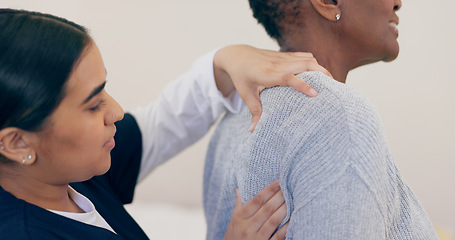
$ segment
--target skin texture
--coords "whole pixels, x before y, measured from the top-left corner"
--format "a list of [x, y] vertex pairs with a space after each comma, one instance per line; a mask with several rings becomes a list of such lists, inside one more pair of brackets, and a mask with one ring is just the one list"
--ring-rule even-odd
[[[292, 25], [286, 21], [280, 26], [283, 38], [278, 40], [282, 51], [304, 51], [311, 52], [321, 65], [331, 72], [335, 79], [344, 83], [349, 71], [359, 66], [379, 61], [392, 61], [398, 56], [399, 48], [397, 40], [399, 30], [392, 24], [398, 24], [398, 17], [395, 12], [401, 7], [401, 0], [340, 0], [336, 2], [324, 0], [303, 0], [300, 13]], [[335, 14], [340, 14], [340, 18], [337, 22]]]
[[[72, 73], [67, 83], [66, 90], [66, 95], [60, 104], [51, 116], [47, 125], [42, 132], [27, 132], [12, 128], [8, 135], [13, 141], [5, 141], [11, 144], [10, 148], [13, 153], [9, 158], [22, 163], [22, 159], [29, 154], [33, 155], [31, 159], [27, 158], [23, 166], [3, 167], [0, 182], [3, 188], [17, 197], [44, 208], [62, 211], [77, 212], [82, 212], [67, 195], [68, 183], [88, 180], [94, 176], [103, 174], [110, 168], [110, 152], [115, 145], [113, 138], [116, 130], [114, 123], [123, 118], [123, 111], [119, 104], [105, 91], [103, 87], [106, 81], [106, 71], [98, 47], [92, 42], [85, 51], [81, 60]], [[14, 151], [18, 150], [24, 152], [14, 156]]]
[[[46, 164], [40, 170], [41, 174], [45, 169], [53, 174], [45, 180], [51, 184], [57, 185], [72, 182], [88, 180], [93, 176], [104, 174], [110, 168], [110, 152], [114, 146], [113, 137], [116, 131], [114, 123], [123, 118], [123, 111], [119, 104], [104, 90], [103, 86], [106, 81], [106, 70], [98, 48], [94, 43], [87, 50], [83, 59], [70, 77], [67, 87], [67, 95], [51, 117], [52, 126], [43, 133], [38, 135], [37, 141], [32, 143], [38, 154], [37, 156], [41, 161], [35, 165]], [[102, 89], [99, 93], [87, 100], [96, 89]]]

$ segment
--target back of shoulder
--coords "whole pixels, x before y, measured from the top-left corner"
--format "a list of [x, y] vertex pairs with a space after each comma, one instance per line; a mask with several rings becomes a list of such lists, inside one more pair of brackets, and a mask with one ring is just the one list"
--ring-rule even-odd
[[294, 121], [298, 121], [302, 119], [311, 119], [320, 123], [329, 122], [335, 124], [348, 125], [355, 128], [359, 125], [364, 128], [374, 128], [378, 130], [380, 125], [380, 121], [375, 109], [368, 99], [350, 87], [331, 78], [320, 72], [306, 72], [298, 75], [301, 79], [305, 81], [318, 91], [319, 95], [313, 98], [307, 96], [289, 87], [276, 87], [264, 90], [261, 94], [261, 99], [265, 115], [279, 115], [286, 116]]

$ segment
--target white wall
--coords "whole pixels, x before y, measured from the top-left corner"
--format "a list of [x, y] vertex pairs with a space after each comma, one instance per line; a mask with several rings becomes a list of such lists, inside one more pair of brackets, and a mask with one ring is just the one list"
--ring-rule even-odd
[[[403, 0], [403, 7], [399, 12], [401, 54], [395, 62], [374, 64], [353, 71], [348, 78], [348, 83], [370, 98], [377, 107], [382, 117], [390, 146], [404, 177], [420, 199], [435, 225], [446, 227], [455, 231], [455, 132], [455, 47], [454, 0]], [[163, 86], [188, 68], [196, 57], [220, 46], [236, 43], [245, 43], [269, 49], [277, 49], [276, 44], [268, 38], [263, 30], [252, 17], [246, 0], [139, 1], [95, 0], [3, 0], [0, 6], [43, 11], [69, 18], [88, 27], [101, 49], [108, 71], [108, 90], [127, 110], [143, 104], [156, 98]], [[136, 200], [184, 204], [191, 207], [201, 207], [203, 161], [208, 141], [207, 137], [152, 173], [138, 188]]]

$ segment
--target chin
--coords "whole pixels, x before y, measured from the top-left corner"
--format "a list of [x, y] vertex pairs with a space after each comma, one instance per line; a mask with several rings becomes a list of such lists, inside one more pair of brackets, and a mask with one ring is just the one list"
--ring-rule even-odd
[[111, 166], [111, 159], [110, 155], [106, 157], [105, 157], [95, 165], [95, 164], [91, 166], [93, 167], [92, 176], [89, 178], [96, 176], [104, 175], [107, 171], [108, 172]]
[[382, 59], [385, 62], [390, 62], [394, 60], [398, 57], [399, 53], [399, 45], [397, 44], [398, 45], [391, 47], [393, 48], [389, 50], [387, 55]]
[[395, 60], [398, 56], [398, 54], [392, 57], [388, 57], [382, 60], [385, 62], [391, 62]]
[[103, 166], [101, 167], [99, 172], [97, 172], [96, 176], [102, 175], [106, 173], [110, 168], [111, 164], [111, 159], [110, 154], [107, 160], [103, 162]]

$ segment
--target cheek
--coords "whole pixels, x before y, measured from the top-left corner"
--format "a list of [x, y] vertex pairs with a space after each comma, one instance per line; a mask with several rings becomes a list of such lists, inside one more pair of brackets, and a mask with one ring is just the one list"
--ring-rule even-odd
[[42, 164], [48, 165], [46, 168], [51, 168], [62, 174], [61, 178], [65, 178], [68, 182], [84, 181], [94, 176], [104, 174], [110, 167], [110, 152], [103, 149], [103, 135], [102, 128], [94, 126], [84, 126], [82, 129], [74, 125], [73, 128], [65, 130], [67, 131], [54, 134], [52, 139], [48, 139], [46, 146], [42, 149], [45, 154], [42, 154], [40, 159]]
[[53, 158], [61, 156], [65, 156], [67, 158], [73, 158], [79, 156], [87, 157], [94, 154], [98, 151], [99, 152], [102, 145], [102, 125], [101, 127], [95, 124], [89, 124], [82, 122], [72, 124], [68, 124], [67, 126], [58, 127], [54, 128], [53, 133], [49, 135], [46, 139], [42, 141], [42, 148], [46, 150], [47, 155], [51, 155]]
[[344, 27], [344, 33], [348, 43], [351, 43], [358, 48], [365, 50], [370, 50], [379, 48], [391, 36], [389, 28], [389, 17], [384, 14], [383, 10], [378, 9], [370, 11], [370, 13], [366, 14], [366, 9], [362, 9], [361, 13], [356, 14], [355, 12], [353, 16], [346, 16], [346, 22], [343, 27]]
[[[88, 158], [97, 158], [102, 151], [103, 141], [104, 126], [94, 125], [86, 125], [78, 129], [74, 129], [74, 131], [71, 131], [71, 136], [66, 136], [67, 138], [66, 146], [70, 148], [67, 150], [75, 154], [82, 155]], [[78, 153], [74, 153], [74, 151], [78, 151]]]

